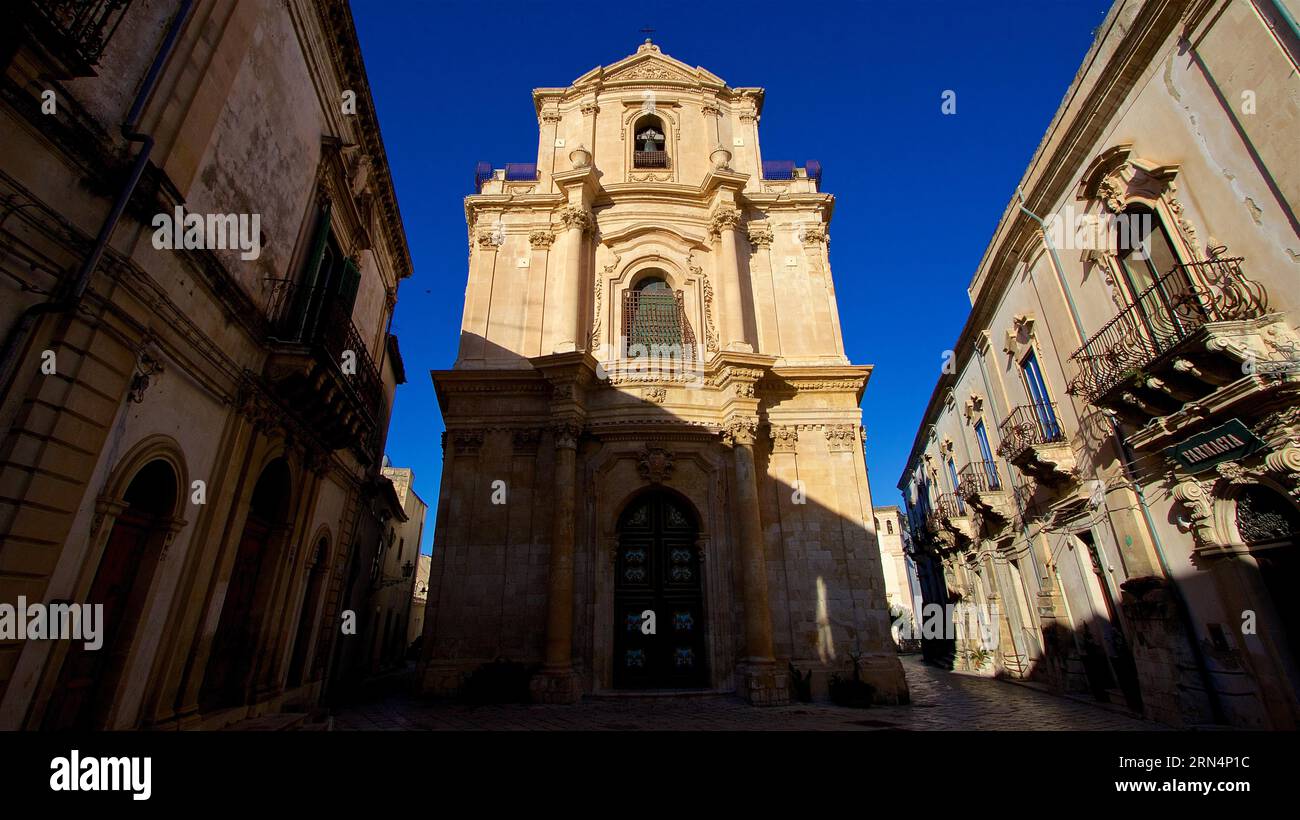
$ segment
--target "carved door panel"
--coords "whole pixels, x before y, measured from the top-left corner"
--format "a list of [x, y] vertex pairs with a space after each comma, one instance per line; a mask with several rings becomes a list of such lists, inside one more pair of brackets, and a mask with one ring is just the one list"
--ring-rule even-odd
[[[696, 528], [687, 513], [666, 495], [658, 494], [637, 499], [624, 514], [620, 527], [618, 552], [615, 564], [614, 685], [619, 688], [700, 688], [706, 683], [703, 594]], [[648, 629], [652, 618], [646, 613], [653, 613], [653, 633]]]

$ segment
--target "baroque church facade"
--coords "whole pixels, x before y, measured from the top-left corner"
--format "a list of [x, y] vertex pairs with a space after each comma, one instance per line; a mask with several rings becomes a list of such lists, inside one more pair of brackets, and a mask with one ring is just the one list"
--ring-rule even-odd
[[632, 56], [584, 74], [567, 87], [533, 91], [539, 127], [537, 161], [496, 168], [480, 162], [467, 208], [469, 272], [458, 357], [452, 368], [431, 373], [447, 428], [419, 680], [425, 693], [454, 694], [473, 670], [500, 657], [533, 665], [533, 699], [558, 704], [613, 690], [695, 690], [738, 693], [754, 704], [781, 704], [792, 699], [792, 671], [824, 697], [831, 676], [856, 674], [873, 686], [878, 702], [907, 702], [907, 689], [891, 638], [858, 405], [872, 370], [845, 357], [827, 250], [834, 197], [820, 190], [820, 165], [762, 161], [758, 131], [764, 90], [729, 86], [717, 76], [669, 57], [648, 40]]

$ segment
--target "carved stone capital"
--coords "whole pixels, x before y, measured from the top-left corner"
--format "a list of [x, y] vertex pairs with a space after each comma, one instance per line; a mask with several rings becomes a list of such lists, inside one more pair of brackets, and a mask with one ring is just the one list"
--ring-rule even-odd
[[764, 223], [752, 223], [747, 226], [747, 233], [749, 241], [755, 250], [762, 247], [767, 247], [772, 244], [774, 237], [773, 231], [770, 226]]
[[504, 231], [498, 226], [494, 227], [480, 228], [476, 232], [475, 237], [475, 241], [478, 247], [485, 249], [494, 249], [501, 246], [504, 241]]
[[825, 243], [829, 240], [824, 225], [818, 224], [816, 225], [809, 225], [802, 227], [799, 233], [799, 238], [802, 245], [806, 247], [814, 247]]
[[576, 449], [578, 439], [581, 434], [582, 428], [575, 420], [559, 420], [552, 422], [551, 428], [554, 438], [554, 446], [558, 449]]
[[589, 231], [594, 224], [591, 212], [579, 207], [570, 205], [560, 208], [555, 215], [557, 220], [566, 230], [575, 229], [585, 232]]
[[755, 442], [758, 424], [758, 419], [751, 417], [738, 417], [730, 418], [721, 432], [724, 443], [734, 446], [740, 445], [745, 446], [752, 446]]
[[555, 235], [551, 230], [541, 229], [530, 231], [529, 238], [530, 246], [534, 248], [543, 249], [550, 248], [554, 241]]
[[780, 425], [770, 427], [770, 433], [772, 440], [772, 452], [797, 452], [798, 428], [794, 425]]
[[733, 230], [740, 224], [741, 218], [740, 212], [736, 208], [729, 206], [720, 206], [710, 214], [709, 233], [713, 235], [719, 235], [722, 231]]
[[481, 429], [459, 429], [450, 431], [456, 455], [476, 455], [481, 448], [485, 435], [485, 431]]
[[516, 453], [525, 454], [534, 453], [537, 451], [542, 432], [541, 428], [521, 428], [513, 431], [513, 448]]
[[833, 424], [826, 427], [824, 432], [828, 443], [828, 447], [831, 452], [847, 452], [851, 451], [856, 440], [854, 426], [850, 424]]

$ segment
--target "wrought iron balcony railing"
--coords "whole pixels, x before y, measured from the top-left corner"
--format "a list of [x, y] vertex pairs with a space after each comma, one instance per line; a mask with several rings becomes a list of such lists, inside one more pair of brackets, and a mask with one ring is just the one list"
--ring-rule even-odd
[[87, 67], [96, 64], [133, 0], [30, 0], [23, 4], [30, 19], [44, 30], [50, 45], [71, 55]]
[[940, 529], [944, 520], [967, 516], [967, 509], [965, 504], [959, 496], [953, 493], [943, 493], [932, 500], [930, 509], [926, 517], [926, 528], [933, 532]]
[[1001, 440], [997, 453], [1004, 458], [1014, 460], [1029, 448], [1034, 446], [1064, 441], [1063, 432], [1056, 411], [1056, 405], [1052, 402], [1036, 402], [1016, 407], [1008, 416], [999, 427]]
[[666, 151], [639, 151], [634, 151], [633, 162], [633, 167], [639, 169], [666, 169], [670, 167], [669, 162], [669, 157]]
[[350, 386], [373, 424], [381, 422], [383, 413], [383, 389], [381, 376], [364, 340], [351, 320], [350, 314], [334, 299], [332, 294], [321, 288], [304, 288], [289, 284], [278, 294], [273, 311], [271, 335], [278, 343], [303, 345], [311, 348], [329, 360], [341, 376], [344, 383]]
[[963, 497], [969, 498], [977, 494], [1002, 490], [1002, 483], [1000, 478], [996, 461], [976, 461], [968, 464], [959, 471], [958, 493]]
[[1086, 341], [1071, 357], [1080, 369], [1067, 390], [1093, 402], [1133, 376], [1139, 374], [1206, 324], [1256, 318], [1268, 312], [1268, 297], [1263, 287], [1244, 276], [1241, 271], [1242, 257], [1216, 259], [1176, 266], [1135, 298], [1132, 304]]

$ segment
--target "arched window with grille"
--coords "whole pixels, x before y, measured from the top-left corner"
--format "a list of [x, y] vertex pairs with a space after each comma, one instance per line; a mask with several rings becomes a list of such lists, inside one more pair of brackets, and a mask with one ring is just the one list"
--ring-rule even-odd
[[623, 315], [623, 339], [626, 357], [676, 358], [688, 362], [693, 356], [695, 341], [691, 327], [685, 315], [682, 291], [674, 292], [663, 278], [652, 276], [643, 279], [624, 294]]
[[635, 143], [633, 154], [633, 167], [638, 169], [647, 168], [669, 168], [669, 160], [666, 148], [666, 131], [660, 117], [648, 115], [638, 119], [633, 130]]

